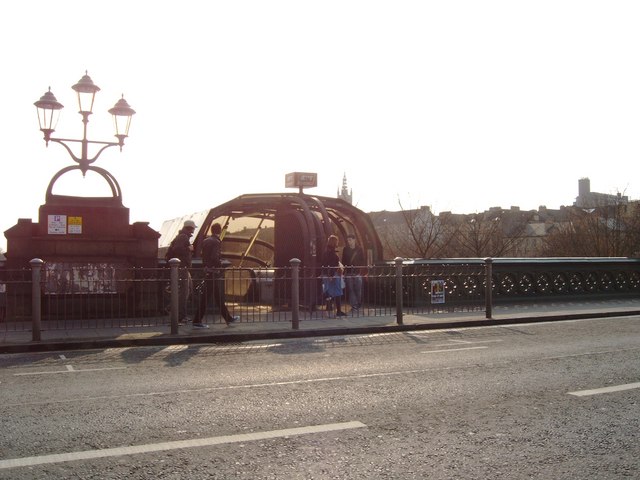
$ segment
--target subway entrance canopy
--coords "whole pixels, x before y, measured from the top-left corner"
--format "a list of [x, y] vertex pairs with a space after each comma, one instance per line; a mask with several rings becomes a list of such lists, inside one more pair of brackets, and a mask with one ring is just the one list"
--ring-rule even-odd
[[260, 193], [242, 195], [209, 210], [167, 221], [162, 225], [159, 252], [161, 256], [186, 219], [193, 219], [198, 227], [194, 235], [194, 258], [198, 259], [202, 242], [210, 232], [211, 225], [217, 222], [223, 226], [223, 255], [237, 267], [288, 267], [292, 258], [299, 258], [302, 268], [316, 269], [320, 267], [328, 236], [334, 234], [340, 238], [340, 245], [345, 246], [347, 234], [354, 234], [365, 253], [369, 266], [382, 261], [382, 245], [368, 215], [342, 199], [318, 196], [301, 193]]

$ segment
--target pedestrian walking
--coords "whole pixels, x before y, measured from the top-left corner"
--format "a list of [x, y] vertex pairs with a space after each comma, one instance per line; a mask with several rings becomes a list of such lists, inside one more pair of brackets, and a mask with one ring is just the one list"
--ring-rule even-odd
[[182, 228], [173, 240], [170, 245], [166, 255], [167, 260], [173, 258], [180, 259], [179, 278], [178, 311], [179, 323], [185, 323], [189, 321], [187, 314], [187, 306], [193, 290], [193, 286], [192, 277], [189, 270], [192, 266], [193, 246], [190, 240], [194, 233], [197, 227], [194, 221], [190, 220], [186, 220]]
[[202, 289], [200, 299], [196, 313], [193, 320], [193, 328], [209, 328], [202, 321], [211, 298], [219, 308], [220, 314], [228, 326], [235, 321], [239, 320], [239, 317], [231, 315], [225, 303], [224, 298], [225, 279], [224, 270], [221, 258], [221, 251], [222, 241], [220, 237], [222, 230], [220, 223], [214, 223], [211, 228], [211, 235], [206, 238], [202, 244], [202, 259], [205, 270], [204, 288]]

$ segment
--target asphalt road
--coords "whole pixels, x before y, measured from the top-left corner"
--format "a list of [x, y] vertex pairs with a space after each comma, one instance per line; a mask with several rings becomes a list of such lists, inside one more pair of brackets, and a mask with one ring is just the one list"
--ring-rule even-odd
[[246, 479], [616, 479], [640, 477], [640, 316], [524, 325], [308, 339], [223, 345], [154, 347], [0, 355], [0, 479]]

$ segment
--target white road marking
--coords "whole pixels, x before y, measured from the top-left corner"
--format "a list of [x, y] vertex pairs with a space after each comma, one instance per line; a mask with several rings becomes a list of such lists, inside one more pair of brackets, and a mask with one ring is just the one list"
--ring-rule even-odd
[[66, 365], [66, 370], [62, 370], [39, 372], [35, 372], [17, 373], [13, 376], [27, 376], [46, 375], [55, 374], [74, 373], [93, 372], [98, 371], [117, 370], [121, 370], [129, 368], [127, 367], [107, 367], [103, 368], [83, 369], [74, 369], [74, 367], [70, 365]]
[[310, 426], [262, 432], [185, 440], [133, 446], [64, 453], [39, 456], [0, 460], [0, 469], [5, 469], [82, 460], [148, 453], [187, 448], [210, 446], [233, 443], [245, 442], [317, 433], [321, 433], [367, 427], [363, 423], [356, 421], [349, 422]]
[[[363, 374], [305, 379], [277, 382], [232, 385], [187, 389], [156, 391], [137, 393], [113, 395], [86, 396], [60, 400], [32, 401], [0, 404], [0, 410], [12, 407], [30, 405], [66, 404], [90, 401], [99, 401], [131, 398], [187, 394], [197, 394], [225, 390], [230, 390], [260, 388], [280, 386], [310, 384], [322, 382], [331, 382], [370, 378], [430, 373], [434, 371], [451, 370], [457, 368], [453, 366], [440, 366], [434, 367]], [[598, 355], [640, 350], [639, 346], [628, 348], [588, 352], [565, 355], [558, 355], [536, 358], [535, 361], [556, 360], [570, 358], [577, 358]], [[510, 360], [485, 363], [482, 367], [510, 364]], [[76, 373], [90, 370], [77, 370]], [[30, 375], [26, 373], [13, 375]], [[54, 373], [69, 373], [64, 371]]]
[[[248, 389], [281, 386], [309, 384], [324, 382], [330, 382], [359, 379], [404, 375], [430, 372], [434, 369], [418, 369], [375, 373], [346, 376], [327, 377], [308, 379], [265, 383], [245, 384], [187, 389], [161, 391], [113, 395], [76, 397], [64, 400], [54, 400], [23, 402], [12, 404], [8, 403], [0, 405], [0, 409], [18, 406], [33, 405], [66, 404], [87, 401], [97, 401], [144, 397], [186, 394], [194, 394], [226, 390]], [[445, 367], [446, 371], [454, 367]]]
[[61, 354], [60, 356], [59, 354], [59, 358], [62, 360], [66, 360], [66, 356]]
[[595, 389], [578, 391], [572, 392], [568, 392], [569, 395], [580, 396], [587, 396], [608, 393], [629, 390], [633, 389], [640, 388], [640, 382], [627, 384]]
[[450, 349], [432, 350], [420, 352], [423, 353], [429, 354], [434, 353], [439, 353], [456, 351], [473, 350], [480, 349], [484, 349], [489, 348], [486, 346], [479, 346], [475, 347], [453, 348]]
[[[439, 344], [431, 345], [433, 347], [444, 347], [461, 344], [469, 345], [478, 344], [495, 343], [499, 343], [503, 341], [504, 340], [492, 340], [470, 341], [457, 341], [452, 340], [447, 343], [443, 343]], [[450, 343], [450, 342], [454, 342], [455, 343]]]

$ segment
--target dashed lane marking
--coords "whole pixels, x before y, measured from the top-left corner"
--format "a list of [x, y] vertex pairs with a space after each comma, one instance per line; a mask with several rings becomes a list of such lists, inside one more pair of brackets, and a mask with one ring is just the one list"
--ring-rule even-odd
[[121, 370], [129, 368], [127, 367], [107, 367], [103, 368], [81, 369], [76, 369], [71, 365], [66, 365], [66, 370], [45, 371], [41, 372], [35, 372], [15, 373], [14, 376], [27, 376], [50, 375], [72, 373], [97, 372], [95, 371]]
[[569, 395], [580, 396], [587, 396], [608, 393], [616, 392], [640, 388], [640, 382], [636, 382], [634, 383], [626, 384], [595, 389], [577, 391], [573, 392], [568, 392]]
[[451, 340], [450, 342], [432, 345], [434, 347], [444, 347], [463, 344], [466, 345], [480, 344], [495, 343], [499, 343], [503, 341], [501, 340], [491, 340], [469, 341], [463, 341]]
[[431, 350], [420, 352], [423, 353], [427, 354], [436, 353], [440, 353], [458, 351], [473, 350], [482, 349], [486, 349], [490, 347], [484, 346], [476, 346], [474, 347], [455, 348], [451, 348], [436, 350]]
[[91, 459], [150, 453], [187, 448], [211, 446], [224, 444], [245, 442], [317, 433], [321, 433], [367, 427], [366, 425], [358, 421], [319, 425], [253, 433], [232, 435], [167, 442], [133, 446], [75, 452], [1, 460], [0, 461], [0, 469], [6, 469], [20, 467], [30, 467], [39, 465]]

